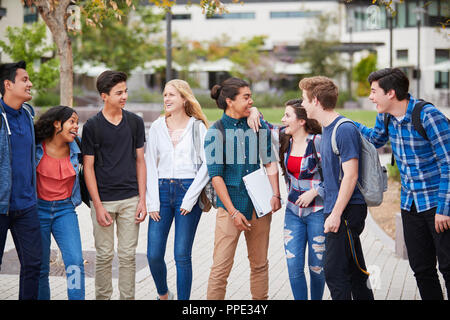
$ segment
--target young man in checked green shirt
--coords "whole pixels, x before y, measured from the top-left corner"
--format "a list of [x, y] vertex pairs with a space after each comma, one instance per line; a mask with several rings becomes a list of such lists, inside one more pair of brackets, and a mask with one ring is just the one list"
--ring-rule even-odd
[[226, 143], [217, 138], [219, 129], [215, 124], [209, 129], [205, 138], [205, 149], [208, 172], [218, 196], [218, 209], [216, 223], [213, 263], [208, 283], [207, 300], [221, 300], [225, 298], [227, 279], [232, 268], [236, 248], [241, 232], [245, 234], [251, 271], [250, 278], [250, 288], [253, 300], [263, 300], [268, 298], [268, 263], [267, 254], [268, 250], [271, 213], [257, 219], [251, 200], [244, 185], [242, 177], [260, 168], [259, 154], [267, 172], [273, 191], [273, 195], [271, 200], [272, 214], [281, 208], [278, 174], [277, 159], [271, 149], [271, 135], [267, 127], [262, 126], [259, 135], [259, 140], [247, 123], [252, 105], [251, 93], [248, 83], [240, 79], [234, 78], [229, 78], [220, 85], [215, 85], [211, 91], [211, 97], [216, 100], [217, 106], [225, 111], [220, 121], [226, 134]]

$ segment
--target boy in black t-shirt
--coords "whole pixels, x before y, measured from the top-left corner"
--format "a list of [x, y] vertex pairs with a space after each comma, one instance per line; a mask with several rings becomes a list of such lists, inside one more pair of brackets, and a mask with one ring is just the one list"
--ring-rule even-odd
[[90, 204], [96, 250], [95, 284], [96, 290], [96, 299], [110, 299], [112, 294], [112, 260], [114, 256], [114, 221], [117, 227], [119, 268], [119, 282], [120, 300], [135, 299], [135, 252], [138, 241], [139, 225], [146, 218], [146, 204], [145, 200], [146, 180], [146, 167], [144, 157], [145, 129], [143, 119], [130, 112], [123, 109], [128, 97], [126, 82], [127, 78], [126, 73], [114, 71], [105, 71], [97, 78], [97, 88], [104, 102], [104, 107], [98, 114], [88, 120], [83, 129], [82, 140], [82, 147], [84, 166], [84, 176], [91, 200]]

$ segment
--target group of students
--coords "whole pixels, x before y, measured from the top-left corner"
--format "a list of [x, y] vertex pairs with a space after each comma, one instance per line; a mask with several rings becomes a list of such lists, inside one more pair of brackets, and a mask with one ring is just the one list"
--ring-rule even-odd
[[250, 265], [250, 290], [253, 299], [268, 299], [268, 258], [269, 234], [272, 214], [257, 216], [242, 178], [264, 165], [273, 193], [270, 203], [273, 214], [281, 208], [278, 164], [282, 170], [287, 190], [284, 232], [284, 245], [290, 283], [294, 299], [308, 299], [308, 288], [304, 269], [307, 251], [310, 277], [310, 299], [321, 300], [326, 282], [333, 299], [373, 299], [359, 236], [364, 228], [367, 206], [357, 184], [361, 153], [361, 136], [380, 148], [390, 140], [402, 179], [401, 210], [408, 256], [422, 299], [444, 299], [436, 269], [437, 259], [449, 293], [450, 286], [450, 130], [446, 117], [431, 104], [426, 104], [419, 116], [428, 137], [419, 135], [411, 122], [412, 112], [418, 101], [408, 93], [409, 81], [399, 69], [383, 69], [370, 74], [371, 92], [369, 97], [377, 106], [378, 115], [373, 130], [355, 122], [341, 124], [336, 133], [339, 156], [332, 151], [332, 131], [342, 117], [335, 110], [339, 90], [332, 80], [319, 76], [302, 79], [299, 84], [303, 98], [287, 101], [281, 127], [268, 123], [253, 104], [251, 86], [242, 79], [230, 78], [212, 88], [211, 97], [224, 112], [221, 118], [210, 126], [188, 83], [178, 79], [169, 81], [164, 88], [164, 115], [153, 122], [146, 137], [143, 119], [124, 109], [128, 97], [126, 73], [106, 70], [97, 78], [97, 89], [104, 103], [103, 109], [85, 123], [80, 143], [78, 136], [78, 116], [75, 110], [66, 106], [52, 107], [34, 122], [34, 110], [26, 102], [31, 100], [31, 84], [25, 63], [21, 62], [0, 65], [1, 118], [0, 126], [0, 267], [8, 229], [12, 235], [21, 265], [19, 299], [50, 299], [49, 274], [51, 234], [61, 251], [66, 270], [68, 299], [85, 299], [85, 276], [79, 227], [75, 208], [81, 204], [80, 178], [84, 178], [89, 195], [96, 252], [95, 275], [95, 299], [110, 299], [112, 295], [112, 265], [116, 226], [120, 299], [135, 299], [136, 250], [140, 224], [149, 214], [147, 256], [159, 300], [174, 299], [174, 293], [168, 289], [165, 253], [169, 231], [174, 220], [174, 257], [176, 265], [176, 292], [178, 300], [190, 299], [193, 274], [191, 256], [195, 234], [202, 212], [209, 210], [205, 187], [211, 182], [217, 196], [217, 207], [213, 259], [207, 287], [207, 299], [224, 299], [239, 237], [244, 232]]

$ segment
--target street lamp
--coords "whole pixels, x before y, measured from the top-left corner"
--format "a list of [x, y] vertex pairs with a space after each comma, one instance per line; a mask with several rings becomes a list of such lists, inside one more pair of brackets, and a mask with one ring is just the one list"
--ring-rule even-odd
[[387, 13], [388, 24], [389, 32], [389, 55], [389, 61], [390, 68], [393, 68], [393, 15], [391, 11], [386, 9]]
[[421, 78], [420, 61], [420, 42], [421, 40], [420, 33], [422, 18], [422, 14], [426, 12], [426, 10], [425, 9], [421, 7], [417, 7], [414, 11], [416, 13], [417, 27], [417, 67], [416, 72], [417, 90], [416, 97], [420, 97], [420, 82]]
[[172, 34], [171, 29], [172, 15], [171, 10], [169, 7], [166, 12], [166, 83], [171, 80], [172, 76]]
[[354, 56], [353, 47], [353, 34], [354, 20], [353, 11], [352, 14], [349, 19], [348, 21], [350, 46], [350, 72], [348, 78], [349, 98], [351, 102], [353, 98], [352, 95], [352, 86], [353, 66], [353, 54]]

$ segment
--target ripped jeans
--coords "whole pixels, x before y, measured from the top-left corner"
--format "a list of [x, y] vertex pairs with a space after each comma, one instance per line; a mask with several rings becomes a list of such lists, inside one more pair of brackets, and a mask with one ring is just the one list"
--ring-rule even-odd
[[306, 245], [308, 244], [308, 259], [310, 278], [310, 296], [311, 300], [321, 300], [323, 295], [325, 282], [325, 277], [323, 269], [323, 260], [325, 249], [324, 218], [323, 210], [311, 213], [305, 217], [300, 217], [287, 208], [285, 213], [284, 242], [289, 278], [291, 287], [295, 300], [308, 300], [308, 295], [307, 284], [304, 270], [305, 262]]

